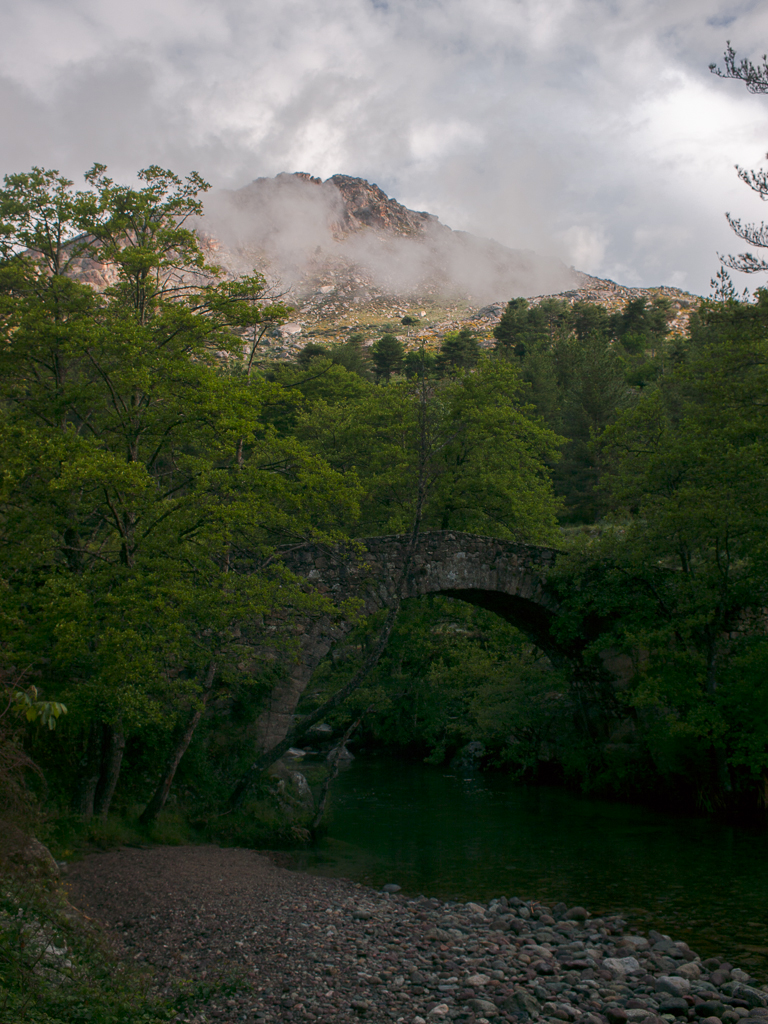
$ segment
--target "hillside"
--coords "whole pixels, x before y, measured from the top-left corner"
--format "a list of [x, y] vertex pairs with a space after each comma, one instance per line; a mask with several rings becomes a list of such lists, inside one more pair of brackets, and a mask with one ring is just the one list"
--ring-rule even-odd
[[[232, 275], [256, 267], [297, 312], [270, 341], [270, 355], [285, 359], [310, 340], [341, 341], [354, 329], [373, 336], [385, 330], [396, 330], [408, 348], [421, 343], [434, 347], [446, 332], [468, 325], [488, 340], [508, 299], [524, 295], [534, 304], [555, 294], [569, 301], [590, 300], [615, 310], [634, 298], [662, 294], [670, 299], [677, 314], [671, 330], [681, 332], [698, 297], [674, 288], [634, 289], [591, 276], [530, 251], [511, 249], [497, 242], [448, 228], [429, 212], [410, 210], [364, 179], [338, 174], [324, 181], [302, 172], [258, 179], [237, 191], [217, 193], [206, 205], [206, 216], [198, 227], [211, 257]], [[403, 327], [404, 316], [415, 322]]]
[[[672, 287], [632, 288], [586, 274], [528, 250], [514, 250], [495, 241], [451, 229], [427, 211], [412, 211], [364, 179], [338, 174], [324, 181], [301, 172], [257, 179], [239, 190], [214, 193], [206, 202], [205, 215], [194, 223], [208, 258], [232, 278], [256, 270], [266, 277], [270, 293], [294, 307], [295, 314], [266, 340], [270, 358], [289, 358], [311, 339], [333, 344], [356, 330], [373, 339], [385, 331], [395, 331], [408, 348], [423, 344], [435, 348], [446, 333], [469, 325], [488, 345], [506, 303], [513, 297], [526, 297], [534, 305], [548, 297], [598, 302], [615, 312], [632, 299], [662, 295], [670, 299], [676, 315], [670, 327], [675, 334], [684, 332], [690, 310], [698, 304], [699, 297]], [[115, 282], [115, 267], [80, 258], [71, 265], [78, 277], [100, 290]]]

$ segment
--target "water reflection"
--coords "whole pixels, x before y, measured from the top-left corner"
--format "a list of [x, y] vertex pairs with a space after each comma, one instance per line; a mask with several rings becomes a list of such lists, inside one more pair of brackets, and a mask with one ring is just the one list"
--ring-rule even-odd
[[299, 856], [297, 866], [318, 873], [349, 877], [376, 887], [395, 880], [408, 892], [466, 900], [515, 895], [550, 902], [582, 903], [594, 912], [622, 912], [641, 928], [653, 927], [683, 939], [703, 955], [723, 955], [763, 979], [768, 979], [768, 885], [766, 832], [735, 828], [705, 819], [657, 812], [644, 808], [586, 799], [554, 788], [515, 785], [502, 775], [468, 777], [431, 766], [381, 757], [358, 758], [336, 781], [328, 833], [314, 849]]

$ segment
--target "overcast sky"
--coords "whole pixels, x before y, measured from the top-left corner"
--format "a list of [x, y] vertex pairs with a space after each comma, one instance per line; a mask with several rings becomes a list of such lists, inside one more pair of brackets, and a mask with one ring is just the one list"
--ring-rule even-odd
[[716, 254], [740, 249], [725, 223], [724, 212], [756, 221], [764, 214], [758, 198], [736, 179], [734, 164], [765, 169], [768, 144], [768, 96], [750, 96], [742, 83], [720, 80], [706, 70], [731, 41], [738, 55], [758, 59], [768, 47], [768, 2], [762, 0], [257, 0], [0, 0], [0, 173], [25, 170], [34, 164], [57, 168], [77, 180], [95, 160], [107, 163], [113, 176], [129, 180], [136, 169], [155, 162], [184, 173], [195, 168], [217, 186], [240, 186], [258, 176], [302, 169], [325, 178], [337, 172], [365, 177], [411, 208], [430, 210], [449, 226], [490, 236], [508, 245], [556, 254], [580, 269], [633, 285], [673, 284], [705, 295], [718, 265]]

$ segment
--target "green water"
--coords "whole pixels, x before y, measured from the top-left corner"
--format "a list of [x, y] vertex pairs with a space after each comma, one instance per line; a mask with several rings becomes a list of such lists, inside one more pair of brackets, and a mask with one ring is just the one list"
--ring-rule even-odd
[[622, 912], [636, 927], [653, 928], [686, 941], [701, 955], [721, 955], [763, 980], [768, 980], [768, 834], [698, 818], [655, 812], [646, 808], [583, 798], [559, 789], [518, 785], [501, 775], [477, 775], [380, 756], [357, 758], [335, 781], [327, 835], [311, 850], [299, 855], [297, 866], [309, 872], [347, 877], [377, 887], [388, 882], [399, 882], [405, 892], [466, 900], [507, 896], [583, 905], [593, 912]]

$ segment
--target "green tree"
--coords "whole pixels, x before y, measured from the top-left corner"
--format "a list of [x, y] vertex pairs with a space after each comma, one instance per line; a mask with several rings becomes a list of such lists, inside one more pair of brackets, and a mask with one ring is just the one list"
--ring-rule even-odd
[[511, 299], [494, 331], [497, 351], [507, 355], [514, 355], [521, 358], [544, 345], [551, 346], [557, 338], [570, 330], [571, 318], [570, 309], [566, 300], [546, 299], [534, 306], [530, 305], [525, 298]]
[[765, 392], [768, 367], [766, 304], [761, 295], [757, 305], [734, 302], [705, 304], [692, 322], [688, 358], [606, 430], [601, 445], [607, 468], [605, 480], [621, 526], [620, 540], [610, 540], [610, 557], [624, 577], [625, 592], [634, 596], [621, 618], [626, 648], [650, 652], [634, 698], [635, 706], [653, 719], [653, 742], [659, 758], [697, 776], [700, 801], [711, 806], [728, 799], [734, 788], [763, 784], [768, 775], [768, 733], [763, 715], [745, 719], [742, 712], [750, 703], [745, 678], [756, 680], [768, 654], [764, 637], [754, 621], [754, 610], [766, 605], [768, 577], [765, 538], [768, 452]]
[[476, 366], [480, 356], [480, 350], [477, 336], [470, 328], [464, 327], [457, 332], [446, 335], [441, 344], [436, 363], [437, 371], [443, 374], [460, 369], [467, 369]]
[[630, 355], [637, 355], [649, 350], [655, 352], [660, 348], [667, 333], [671, 306], [668, 298], [656, 296], [650, 304], [644, 296], [629, 301], [623, 311], [615, 314], [610, 318], [610, 332]]
[[365, 346], [365, 339], [363, 334], [359, 332], [353, 332], [343, 344], [337, 345], [329, 350], [329, 357], [335, 365], [343, 366], [349, 371], [367, 380], [372, 379], [371, 362], [370, 356]]
[[437, 355], [428, 351], [422, 344], [418, 349], [413, 349], [406, 353], [404, 364], [405, 375], [409, 380], [429, 378], [437, 376]]
[[[749, 92], [756, 94], [768, 94], [768, 60], [764, 54], [762, 65], [755, 65], [750, 61], [744, 58], [737, 64], [735, 52], [728, 41], [724, 57], [725, 71], [713, 64], [709, 66], [710, 71], [720, 77], [740, 80], [744, 82]], [[757, 224], [745, 223], [726, 212], [726, 217], [730, 226], [737, 236], [756, 248], [768, 248], [768, 227], [763, 223]], [[767, 271], [768, 263], [765, 259], [750, 252], [737, 255], [721, 256], [721, 263], [726, 267], [748, 274]], [[768, 174], [764, 171], [754, 171], [736, 166], [739, 178], [753, 190], [763, 200], [768, 199]]]
[[610, 317], [605, 307], [598, 303], [579, 300], [572, 305], [570, 311], [570, 319], [571, 325], [578, 339], [584, 341], [591, 337], [604, 337], [609, 333], [610, 325]]
[[[442, 380], [416, 378], [407, 382], [392, 382], [387, 388], [363, 387], [352, 397], [349, 392], [339, 393], [336, 400], [318, 399], [297, 418], [297, 435], [326, 457], [335, 470], [358, 481], [363, 490], [361, 528], [367, 533], [404, 532], [413, 520], [420, 460], [426, 449], [427, 496], [422, 518], [423, 529], [457, 529], [523, 540], [544, 541], [554, 537], [556, 503], [550, 483], [547, 462], [557, 458], [558, 438], [534, 419], [518, 369], [504, 361], [484, 359], [473, 372], [459, 372]], [[426, 407], [425, 419], [420, 420], [421, 409]]]
[[403, 345], [395, 335], [390, 333], [386, 333], [373, 345], [372, 356], [377, 380], [389, 380], [392, 374], [398, 372], [402, 369], [405, 357], [405, 349]]
[[591, 303], [576, 303], [570, 308], [561, 300], [547, 301], [530, 308], [524, 300], [513, 300], [503, 316], [497, 340], [496, 354], [519, 363], [523, 379], [529, 384], [531, 403], [546, 425], [567, 439], [561, 459], [552, 466], [553, 479], [557, 493], [564, 498], [563, 519], [572, 522], [592, 522], [600, 516], [605, 504], [596, 491], [599, 472], [597, 458], [591, 443], [629, 401], [630, 392], [626, 382], [626, 362], [617, 352], [610, 335], [611, 320], [604, 307]]
[[[442, 763], [470, 740], [478, 740], [486, 744], [489, 761], [506, 764], [519, 775], [536, 778], [545, 747], [573, 743], [572, 709], [561, 674], [518, 630], [490, 611], [441, 596], [405, 601], [385, 655], [367, 683], [355, 694], [350, 705], [336, 713], [339, 724], [367, 708], [374, 708], [365, 718], [364, 729], [373, 742], [396, 748], [408, 748], [434, 763]], [[368, 643], [369, 629], [363, 626], [334, 658], [323, 664], [304, 703], [309, 708], [339, 686], [355, 669]]]
[[328, 357], [328, 351], [327, 347], [317, 343], [309, 343], [301, 349], [296, 360], [302, 370], [306, 370], [314, 359]]
[[[216, 270], [206, 266], [195, 235], [180, 226], [186, 213], [196, 212], [198, 183], [152, 167], [139, 176], [146, 186], [136, 190], [117, 187], [98, 166], [89, 176], [92, 193], [72, 193], [71, 183], [50, 171], [12, 178], [0, 194], [5, 255], [0, 267], [0, 447], [4, 472], [0, 494], [0, 574], [3, 580], [4, 661], [34, 673], [48, 699], [66, 700], [69, 771], [79, 776], [78, 807], [86, 814], [107, 812], [118, 780], [126, 737], [154, 728], [168, 736], [188, 719], [204, 692], [213, 662], [218, 680], [230, 687], [259, 686], [245, 667], [244, 654], [253, 638], [240, 626], [272, 607], [278, 585], [301, 603], [301, 590], [252, 569], [254, 559], [267, 558], [275, 541], [336, 534], [336, 520], [346, 518], [356, 502], [342, 477], [330, 471], [322, 459], [266, 424], [264, 411], [276, 397], [276, 386], [242, 371], [243, 333], [266, 316], [258, 277], [216, 283]], [[79, 250], [114, 274], [114, 284], [101, 295], [62, 272], [72, 267], [60, 240], [74, 239]], [[31, 209], [45, 209], [45, 228], [35, 227], [36, 248], [29, 250], [31, 216], [22, 203], [25, 181]], [[78, 231], [88, 228], [88, 250], [81, 248]]]

